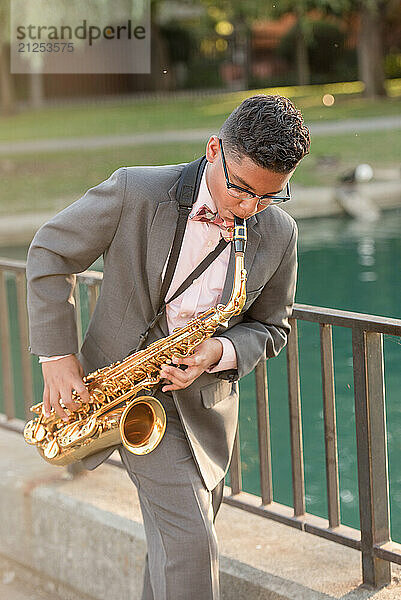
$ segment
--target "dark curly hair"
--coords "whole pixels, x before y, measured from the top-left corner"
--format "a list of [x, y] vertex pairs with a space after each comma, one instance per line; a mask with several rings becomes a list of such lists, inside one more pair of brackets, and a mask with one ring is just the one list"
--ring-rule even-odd
[[278, 173], [290, 173], [303, 157], [309, 153], [310, 141], [309, 129], [304, 125], [302, 115], [288, 98], [278, 95], [265, 95], [261, 94], [245, 99], [229, 116], [223, 124], [219, 134], [228, 150], [240, 159], [245, 154], [258, 165]]

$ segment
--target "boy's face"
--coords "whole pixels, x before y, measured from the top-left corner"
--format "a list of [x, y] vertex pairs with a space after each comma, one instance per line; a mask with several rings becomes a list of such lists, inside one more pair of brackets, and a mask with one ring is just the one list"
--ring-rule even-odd
[[[218, 136], [211, 136], [206, 146], [206, 157], [208, 161], [206, 179], [209, 191], [216, 205], [219, 215], [225, 219], [233, 220], [234, 215], [246, 219], [268, 207], [260, 203], [258, 198], [243, 199], [235, 198], [228, 193], [223, 165], [222, 155]], [[287, 174], [273, 172], [256, 164], [249, 158], [244, 156], [240, 161], [225, 150], [225, 156], [229, 179], [231, 183], [250, 190], [256, 194], [262, 196], [266, 194], [280, 194], [285, 195], [285, 188], [295, 169]]]

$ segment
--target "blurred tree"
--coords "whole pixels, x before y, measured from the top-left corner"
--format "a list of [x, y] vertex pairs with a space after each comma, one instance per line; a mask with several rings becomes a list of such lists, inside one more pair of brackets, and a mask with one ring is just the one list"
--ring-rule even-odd
[[[253, 0], [245, 3], [241, 0], [214, 0], [213, 5], [223, 8], [229, 14], [233, 14], [240, 23], [244, 22], [248, 23], [248, 32], [250, 31], [249, 26], [257, 19], [274, 19], [279, 18], [287, 13], [292, 13], [296, 15], [296, 24], [294, 28], [295, 52], [295, 57], [297, 77], [297, 83], [300, 85], [306, 85], [310, 83], [311, 77], [311, 71], [308, 50], [308, 46], [311, 46], [313, 42], [313, 32], [308, 14], [312, 10], [321, 10], [323, 13], [328, 11], [332, 12], [341, 9], [341, 3], [349, 0], [279, 0], [261, 3], [257, 0]], [[205, 3], [212, 3], [212, 0], [201, 0]]]
[[354, 14], [359, 16], [359, 26], [357, 46], [359, 78], [365, 85], [365, 95], [369, 97], [386, 96], [384, 71], [383, 28], [385, 17], [389, 7], [400, 0], [324, 0], [327, 11], [346, 18]]
[[387, 2], [379, 0], [366, 0], [353, 3], [359, 5], [360, 24], [358, 40], [358, 58], [360, 78], [365, 83], [365, 93], [367, 97], [386, 96], [385, 86], [383, 41], [382, 37], [383, 33], [383, 20]]
[[307, 42], [311, 37], [311, 32], [306, 16], [310, 4], [309, 0], [297, 0], [294, 4], [294, 10], [297, 19], [295, 29], [296, 66], [298, 75], [298, 85], [305, 85], [310, 83], [310, 66], [308, 56]]
[[0, 99], [1, 113], [4, 115], [9, 115], [15, 112], [15, 95], [12, 76], [11, 77], [9, 62], [9, 53], [10, 49], [9, 42], [9, 32], [10, 24], [9, 20], [10, 16], [9, 11], [9, 0], [0, 0]]
[[[353, 64], [351, 70], [347, 62], [355, 63], [351, 60], [350, 52], [345, 49], [345, 39], [346, 35], [343, 27], [336, 23], [325, 20], [312, 20], [308, 19], [305, 21], [309, 34], [305, 41], [308, 64], [312, 74], [311, 79], [314, 83], [319, 82], [342, 81], [345, 69], [355, 77], [355, 68]], [[277, 54], [285, 59], [290, 64], [295, 64], [296, 48], [297, 24], [283, 36], [277, 49]]]
[[307, 46], [308, 37], [311, 33], [306, 24], [306, 14], [313, 9], [318, 9], [327, 14], [333, 14], [344, 18], [356, 13], [359, 17], [359, 28], [357, 48], [358, 55], [359, 77], [365, 84], [365, 95], [369, 97], [382, 96], [386, 95], [385, 89], [383, 40], [382, 39], [384, 22], [386, 17], [395, 6], [399, 5], [399, 0], [282, 0], [276, 7], [275, 12], [278, 17], [287, 12], [291, 12], [297, 15], [298, 30], [297, 43], [297, 57], [298, 79], [299, 84], [308, 82], [310, 72], [308, 59]]
[[[327, 6], [330, 0], [282, 0], [271, 6], [271, 18], [278, 18], [287, 13], [293, 13], [296, 17], [296, 23], [293, 31], [293, 35], [295, 42], [295, 57], [298, 85], [308, 85], [311, 81], [311, 72], [308, 48], [313, 44], [313, 34], [312, 23], [307, 14], [312, 10], [316, 9], [327, 10]], [[337, 0], [333, 0], [333, 2], [337, 3]]]
[[359, 27], [357, 48], [358, 54], [359, 79], [365, 83], [365, 95], [369, 97], [386, 96], [385, 84], [384, 61], [383, 31], [386, 18], [399, 4], [399, 0], [325, 0], [329, 10], [343, 15], [358, 14], [359, 18]]
[[365, 83], [365, 95], [368, 97], [385, 96], [384, 47], [383, 38], [386, 19], [390, 16], [391, 12], [399, 6], [399, 0], [348, 0], [349, 9], [359, 10], [360, 20], [360, 26], [358, 40], [358, 60], [359, 64], [360, 78]]
[[163, 58], [169, 66], [169, 71], [173, 72], [173, 80], [171, 83], [174, 88], [184, 88], [188, 77], [188, 65], [190, 65], [196, 56], [197, 42], [193, 34], [193, 28], [185, 27], [175, 21], [171, 21], [163, 25], [159, 25], [159, 29], [166, 46], [168, 56]]
[[227, 35], [230, 39], [232, 48], [232, 61], [234, 65], [238, 67], [242, 75], [237, 82], [238, 87], [248, 90], [251, 72], [251, 31], [252, 25], [256, 20], [269, 18], [271, 8], [270, 3], [260, 2], [260, 0], [224, 0], [201, 0], [201, 2], [206, 8], [209, 14], [214, 16], [217, 28], [220, 23], [232, 24], [233, 28], [232, 33], [227, 27]]

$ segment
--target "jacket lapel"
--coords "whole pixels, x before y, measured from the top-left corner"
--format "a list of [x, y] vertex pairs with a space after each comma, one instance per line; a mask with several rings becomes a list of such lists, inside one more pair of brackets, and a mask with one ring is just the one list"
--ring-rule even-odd
[[162, 272], [171, 249], [176, 229], [178, 217], [178, 206], [175, 197], [175, 192], [178, 185], [178, 180], [168, 192], [170, 200], [160, 202], [156, 211], [148, 238], [147, 259], [146, 257], [147, 274], [150, 300], [154, 311], [158, 310], [163, 299], [160, 298], [161, 287], [162, 283]]

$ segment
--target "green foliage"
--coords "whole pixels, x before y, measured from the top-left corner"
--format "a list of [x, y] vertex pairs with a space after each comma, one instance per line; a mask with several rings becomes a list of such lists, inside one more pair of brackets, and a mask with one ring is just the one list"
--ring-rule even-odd
[[384, 68], [385, 68], [385, 76], [388, 78], [397, 78], [401, 77], [401, 53], [391, 53], [386, 56]]
[[281, 0], [280, 2], [276, 2], [271, 11], [271, 18], [278, 18], [287, 13], [295, 13], [299, 18], [303, 18], [310, 10], [319, 10], [325, 13], [332, 14], [341, 14], [350, 0]]
[[176, 83], [177, 87], [183, 89], [218, 88], [224, 86], [220, 74], [220, 67], [227, 52], [218, 50], [216, 44], [220, 37], [215, 30], [216, 18], [205, 11], [195, 23], [193, 19], [185, 20], [179, 24], [175, 21], [171, 21], [160, 27], [160, 31], [167, 44], [170, 65], [177, 65], [179, 74]]
[[284, 14], [288, 12], [296, 12], [299, 14], [304, 14], [311, 10], [317, 9], [332, 14], [341, 15], [347, 12], [359, 12], [362, 7], [367, 8], [373, 11], [383, 11], [388, 9], [390, 5], [394, 4], [399, 0], [282, 0], [276, 3], [276, 9], [277, 14]]
[[220, 12], [220, 18], [230, 19], [235, 22], [241, 21], [250, 25], [257, 19], [268, 18], [271, 13], [271, 6], [269, 2], [262, 2], [258, 0], [201, 0], [202, 5], [203, 4], [210, 14], [214, 14], [217, 18]]
[[189, 65], [185, 86], [188, 89], [216, 88], [220, 88], [223, 84], [220, 73], [220, 69], [221, 61], [218, 59], [207, 59], [204, 57], [198, 57], [193, 59]]
[[9, 42], [10, 34], [10, 4], [9, 0], [0, 0], [0, 43], [4, 44], [5, 43]]
[[184, 62], [189, 62], [196, 50], [196, 41], [193, 32], [193, 30], [182, 26], [174, 22], [159, 27], [159, 30], [166, 42], [168, 47], [168, 52], [171, 63]]
[[[310, 34], [306, 39], [309, 60], [312, 72], [315, 74], [324, 74], [328, 76], [338, 76], [343, 80], [348, 78], [354, 79], [356, 75], [356, 59], [354, 53], [345, 49], [345, 34], [336, 24], [325, 21], [312, 21], [308, 19], [306, 21]], [[280, 57], [285, 58], [290, 65], [295, 63], [296, 33], [296, 24], [282, 39], [276, 51]], [[346, 78], [344, 75], [344, 71], [348, 71]]]

